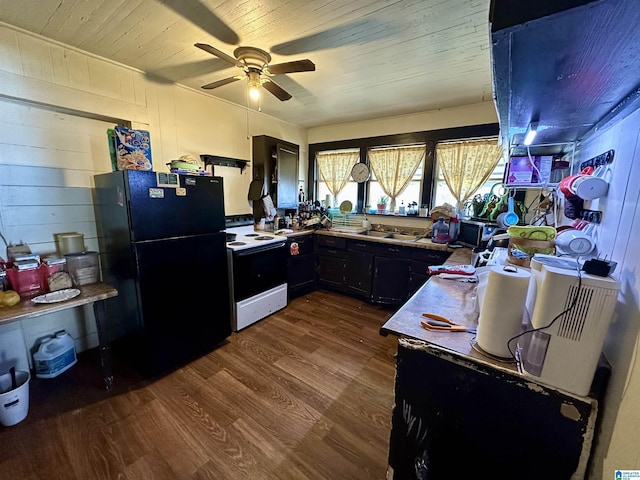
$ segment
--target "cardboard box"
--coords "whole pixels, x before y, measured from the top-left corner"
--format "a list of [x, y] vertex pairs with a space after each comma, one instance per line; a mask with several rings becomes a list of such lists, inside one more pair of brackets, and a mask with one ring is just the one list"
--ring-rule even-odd
[[142, 130], [135, 130], [119, 126], [115, 126], [114, 130], [115, 138], [116, 160], [116, 166], [118, 170], [152, 170], [152, 164], [149, 132]]

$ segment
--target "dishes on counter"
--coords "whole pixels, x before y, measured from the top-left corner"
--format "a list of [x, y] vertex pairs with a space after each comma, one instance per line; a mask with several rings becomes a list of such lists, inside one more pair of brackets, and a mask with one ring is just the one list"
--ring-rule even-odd
[[72, 288], [65, 289], [56, 291], [34, 297], [32, 300], [33, 303], [42, 304], [46, 304], [62, 302], [74, 298], [80, 294], [80, 290]]

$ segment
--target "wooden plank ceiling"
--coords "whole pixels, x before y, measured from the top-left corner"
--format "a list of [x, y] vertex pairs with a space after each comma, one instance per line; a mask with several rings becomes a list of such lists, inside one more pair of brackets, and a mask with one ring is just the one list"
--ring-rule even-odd
[[146, 72], [151, 80], [159, 82], [176, 82], [237, 104], [246, 105], [246, 83], [240, 80], [211, 90], [200, 90], [202, 85], [243, 73], [237, 67], [196, 47], [194, 43], [206, 43], [231, 56], [238, 45], [258, 47], [272, 54], [272, 64], [308, 58], [316, 64], [316, 71], [274, 75], [271, 79], [294, 97], [283, 103], [267, 92], [263, 92], [261, 108], [267, 114], [299, 126], [310, 127], [439, 109], [492, 100], [488, 14], [489, 0], [265, 0], [63, 0], [44, 2], [40, 0], [0, 0], [0, 21]]

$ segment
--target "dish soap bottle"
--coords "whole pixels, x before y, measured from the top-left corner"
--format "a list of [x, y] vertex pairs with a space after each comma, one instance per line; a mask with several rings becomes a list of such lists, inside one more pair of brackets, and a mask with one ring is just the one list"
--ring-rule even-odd
[[440, 217], [437, 222], [433, 225], [432, 230], [432, 242], [437, 243], [444, 244], [448, 243], [449, 239], [449, 225], [445, 222], [444, 217]]

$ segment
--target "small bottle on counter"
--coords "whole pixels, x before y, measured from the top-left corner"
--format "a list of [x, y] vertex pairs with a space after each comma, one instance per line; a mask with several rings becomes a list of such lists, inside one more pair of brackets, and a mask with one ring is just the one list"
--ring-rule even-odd
[[449, 230], [448, 232], [449, 236], [449, 240], [450, 242], [454, 242], [458, 239], [459, 225], [460, 225], [459, 220], [457, 216], [450, 218], [449, 223]]

